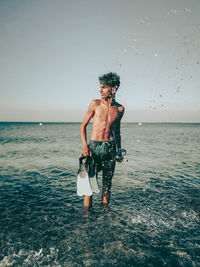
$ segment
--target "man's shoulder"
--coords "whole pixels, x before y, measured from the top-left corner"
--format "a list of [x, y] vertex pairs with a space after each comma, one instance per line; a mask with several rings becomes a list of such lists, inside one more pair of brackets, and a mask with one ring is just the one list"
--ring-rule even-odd
[[123, 105], [115, 101], [115, 104], [118, 109], [119, 112], [124, 112], [125, 108]]
[[93, 99], [90, 104], [91, 105], [100, 105], [101, 101], [100, 103], [100, 99]]
[[91, 101], [89, 107], [89, 109], [95, 110], [100, 104], [100, 100], [99, 99], [95, 99]]

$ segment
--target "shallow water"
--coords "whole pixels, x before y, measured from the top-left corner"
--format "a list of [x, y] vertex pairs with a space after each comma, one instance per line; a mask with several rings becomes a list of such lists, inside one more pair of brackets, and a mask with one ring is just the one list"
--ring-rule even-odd
[[[79, 124], [43, 124], [43, 125], [23, 123], [0, 123], [0, 266], [199, 266], [200, 262], [200, 155], [199, 151], [200, 133], [200, 124], [144, 124], [140, 127], [136, 124], [122, 124], [122, 139], [123, 147], [127, 149], [127, 156], [128, 162], [117, 164], [115, 175], [113, 180], [111, 201], [108, 209], [103, 209], [101, 205], [101, 194], [93, 196], [93, 208], [87, 214], [83, 210], [83, 200], [76, 195], [76, 176], [81, 147]], [[101, 186], [101, 175], [98, 182]]]

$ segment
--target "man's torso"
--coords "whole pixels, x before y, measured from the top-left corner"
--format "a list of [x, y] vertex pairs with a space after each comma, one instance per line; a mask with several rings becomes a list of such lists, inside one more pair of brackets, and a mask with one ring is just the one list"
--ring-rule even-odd
[[95, 110], [93, 118], [93, 122], [91, 140], [104, 141], [112, 141], [113, 139], [112, 129], [115, 129], [114, 125], [118, 122], [119, 124], [121, 117], [121, 113], [123, 113], [123, 106], [116, 102], [113, 102], [111, 106], [109, 107], [104, 101], [100, 100], [94, 100], [96, 101]]

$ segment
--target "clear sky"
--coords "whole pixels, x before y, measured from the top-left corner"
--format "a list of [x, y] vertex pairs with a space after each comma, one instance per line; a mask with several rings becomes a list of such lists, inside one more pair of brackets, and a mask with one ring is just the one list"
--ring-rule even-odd
[[117, 72], [121, 77], [121, 86], [117, 94], [117, 101], [127, 107], [123, 122], [200, 122], [200, 0], [55, 0], [18, 0], [14, 1], [0, 0], [0, 121], [82, 121], [91, 100], [100, 97], [99, 92], [98, 76], [109, 71]]

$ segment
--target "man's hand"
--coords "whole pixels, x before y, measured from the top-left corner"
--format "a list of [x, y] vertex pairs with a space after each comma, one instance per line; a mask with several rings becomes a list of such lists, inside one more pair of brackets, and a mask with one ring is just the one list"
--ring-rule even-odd
[[91, 152], [89, 150], [88, 146], [84, 146], [82, 152], [83, 156], [87, 157], [88, 156], [90, 155], [91, 157]]
[[119, 151], [116, 155], [116, 161], [118, 162], [122, 162], [123, 160], [123, 156], [121, 152]]
[[128, 161], [128, 160], [123, 157], [126, 155], [126, 150], [124, 149], [120, 149], [116, 154], [116, 160], [117, 162]]

